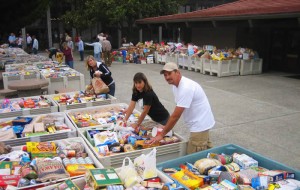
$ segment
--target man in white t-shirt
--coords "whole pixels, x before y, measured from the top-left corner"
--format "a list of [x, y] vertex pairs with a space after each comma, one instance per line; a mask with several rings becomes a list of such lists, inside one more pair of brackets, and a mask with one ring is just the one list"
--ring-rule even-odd
[[187, 152], [188, 154], [211, 148], [211, 143], [209, 139], [209, 131], [215, 124], [214, 118], [209, 102], [205, 93], [201, 86], [196, 82], [181, 75], [181, 73], [178, 68], [177, 64], [172, 62], [167, 62], [164, 66], [160, 73], [164, 75], [165, 80], [170, 84], [173, 85], [173, 93], [175, 98], [176, 106], [161, 134], [151, 139], [149, 143], [153, 143], [156, 141], [160, 141], [175, 125], [182, 115], [183, 115], [184, 120], [188, 127], [190, 132], [190, 136], [188, 144]]

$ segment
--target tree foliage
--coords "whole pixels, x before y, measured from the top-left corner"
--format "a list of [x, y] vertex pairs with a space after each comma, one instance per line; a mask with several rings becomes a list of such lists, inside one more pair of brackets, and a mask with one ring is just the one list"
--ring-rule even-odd
[[9, 1], [5, 1], [5, 3], [1, 3], [0, 10], [2, 15], [0, 18], [0, 24], [1, 22], [0, 28], [1, 32], [9, 33], [18, 31], [22, 28], [33, 23], [35, 21], [42, 16], [45, 16], [49, 4], [49, 0], [27, 0], [23, 2], [18, 0], [7, 0]]
[[104, 22], [108, 22], [110, 24], [121, 24], [126, 21], [129, 24], [133, 24], [136, 19], [155, 16], [158, 16], [176, 13], [179, 5], [181, 5], [187, 1], [185, 0], [153, 0], [149, 1], [141, 0], [63, 0], [73, 5], [75, 7], [71, 10], [66, 12], [65, 13], [62, 18], [67, 23], [74, 27], [79, 27], [83, 28], [91, 25], [98, 21]]

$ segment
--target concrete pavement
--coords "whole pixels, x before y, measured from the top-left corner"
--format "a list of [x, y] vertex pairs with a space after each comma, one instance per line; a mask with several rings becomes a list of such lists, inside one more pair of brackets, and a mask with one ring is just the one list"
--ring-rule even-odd
[[[183, 75], [196, 81], [202, 86], [207, 95], [213, 111], [216, 121], [216, 125], [211, 131], [211, 138], [214, 146], [218, 146], [230, 143], [236, 144], [262, 155], [296, 169], [300, 170], [300, 84], [300, 80], [284, 77], [292, 74], [273, 72], [258, 75], [238, 76], [234, 76], [219, 78], [215, 76], [204, 75], [193, 71], [181, 70]], [[125, 64], [114, 62], [110, 68], [116, 83], [116, 92], [115, 96], [120, 103], [125, 103], [129, 104], [131, 97], [132, 81], [133, 77], [136, 72], [143, 72], [148, 78], [160, 100], [171, 114], [175, 106], [170, 84], [168, 85], [164, 78], [159, 72], [163, 66], [159, 64], [149, 64], [143, 65], [129, 64]], [[87, 85], [90, 81], [90, 77], [84, 62], [80, 62], [77, 52], [75, 52], [75, 69], [84, 74]], [[188, 133], [181, 118], [175, 128], [175, 132], [188, 139]]]

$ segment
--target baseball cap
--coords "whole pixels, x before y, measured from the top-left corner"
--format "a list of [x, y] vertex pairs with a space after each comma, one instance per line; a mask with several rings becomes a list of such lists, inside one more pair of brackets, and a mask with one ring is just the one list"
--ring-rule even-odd
[[160, 74], [163, 74], [165, 70], [166, 71], [170, 71], [169, 72], [171, 71], [178, 70], [178, 67], [176, 63], [172, 62], [167, 62], [164, 66], [162, 70], [161, 69]]

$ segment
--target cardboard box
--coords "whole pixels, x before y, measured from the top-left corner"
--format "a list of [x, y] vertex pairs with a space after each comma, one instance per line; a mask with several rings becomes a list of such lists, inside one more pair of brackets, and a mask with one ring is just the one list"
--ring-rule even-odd
[[87, 182], [90, 186], [91, 188], [96, 190], [100, 189], [109, 185], [122, 185], [123, 183], [119, 177], [116, 172], [113, 168], [107, 168], [103, 169], [93, 169], [89, 170], [86, 176], [86, 180]]

